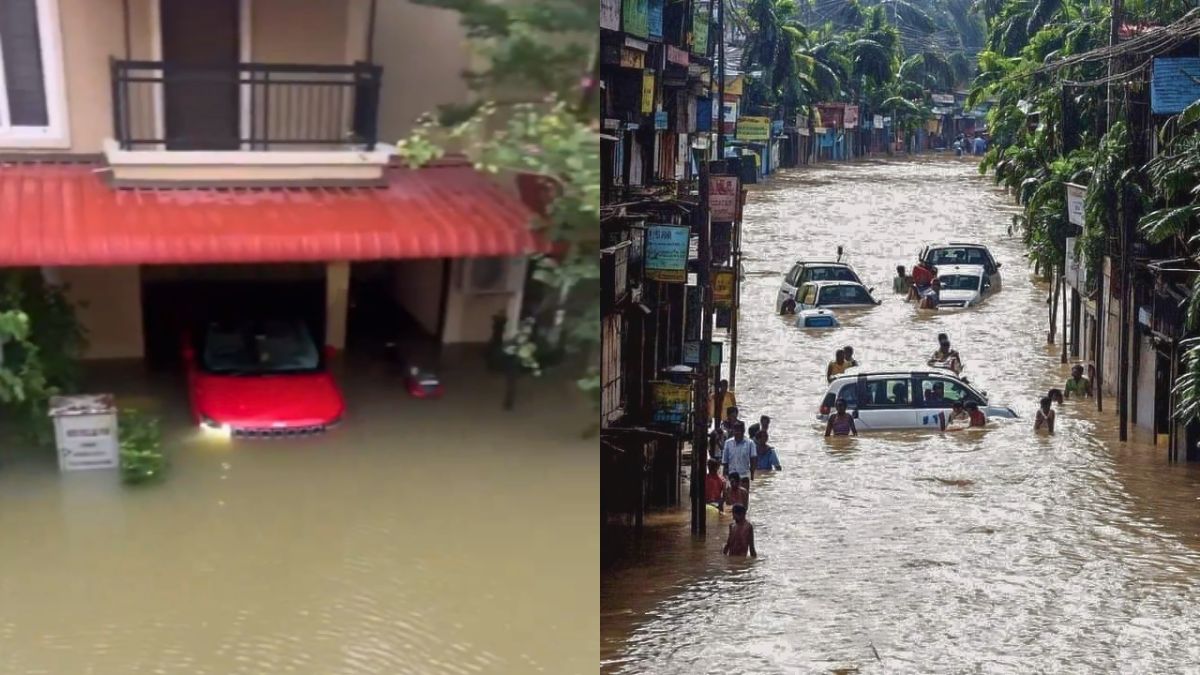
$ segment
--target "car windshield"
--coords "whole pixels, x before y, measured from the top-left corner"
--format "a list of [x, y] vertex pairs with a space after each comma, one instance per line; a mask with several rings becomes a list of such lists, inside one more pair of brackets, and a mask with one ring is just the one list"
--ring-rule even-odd
[[979, 276], [960, 274], [941, 275], [939, 278], [942, 290], [967, 290], [971, 291], [978, 290], [980, 284], [980, 280]]
[[858, 281], [854, 274], [849, 268], [840, 266], [816, 266], [807, 268], [805, 275], [804, 281]]
[[926, 260], [935, 266], [946, 265], [984, 265], [988, 256], [982, 248], [974, 247], [943, 247], [930, 250]]
[[318, 350], [306, 326], [300, 321], [269, 321], [215, 322], [210, 324], [204, 338], [203, 357], [202, 362], [205, 369], [212, 373], [233, 374], [283, 373], [313, 371], [319, 367], [320, 359]]
[[864, 287], [853, 285], [837, 285], [823, 288], [820, 293], [819, 305], [856, 304], [868, 304], [874, 302]]

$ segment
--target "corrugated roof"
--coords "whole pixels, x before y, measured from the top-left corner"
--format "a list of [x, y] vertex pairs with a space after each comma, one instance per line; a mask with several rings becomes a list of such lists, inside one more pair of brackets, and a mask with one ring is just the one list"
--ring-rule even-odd
[[1151, 82], [1151, 95], [1152, 113], [1157, 114], [1177, 114], [1200, 98], [1200, 58], [1188, 57], [1184, 58], [1154, 58]]
[[538, 248], [538, 240], [530, 230], [531, 214], [525, 207], [467, 164], [423, 169], [388, 168], [386, 188], [190, 189], [115, 189], [104, 182], [102, 166], [74, 164], [0, 164], [0, 266], [290, 262], [301, 261], [504, 256], [526, 254]]

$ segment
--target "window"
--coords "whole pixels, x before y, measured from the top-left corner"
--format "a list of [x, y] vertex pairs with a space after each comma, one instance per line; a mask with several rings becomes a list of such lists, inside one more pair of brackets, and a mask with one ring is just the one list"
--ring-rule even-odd
[[622, 413], [623, 404], [622, 371], [622, 353], [623, 331], [622, 315], [613, 314], [603, 318], [602, 341], [602, 365], [601, 370], [602, 392], [602, 420], [605, 424], [620, 417]]
[[822, 267], [809, 267], [805, 276], [805, 281], [858, 281], [852, 272], [848, 268], [837, 266], [826, 266]]
[[857, 386], [857, 382], [848, 382], [838, 391], [834, 403], [836, 403], [836, 399], [840, 398], [846, 402], [848, 408], [852, 409], [858, 407]]
[[65, 119], [65, 107], [57, 10], [57, 0], [0, 0], [0, 146], [39, 147], [68, 147]]
[[867, 394], [866, 403], [873, 407], [885, 407], [906, 406], [911, 403], [910, 392], [911, 383], [909, 377], [895, 377], [897, 378], [877, 379], [869, 380], [866, 384]]
[[821, 298], [821, 304], [825, 305], [848, 304], [867, 304], [873, 302], [869, 294], [861, 286], [843, 285], [825, 287], [822, 291]]
[[973, 401], [983, 403], [973, 392], [959, 382], [940, 378], [923, 378], [920, 384], [922, 395], [922, 399], [926, 407], [949, 407], [954, 401]]
[[796, 264], [789, 273], [786, 279], [787, 284], [793, 286], [799, 286], [801, 282], [801, 275], [804, 269], [803, 265], [799, 264]]

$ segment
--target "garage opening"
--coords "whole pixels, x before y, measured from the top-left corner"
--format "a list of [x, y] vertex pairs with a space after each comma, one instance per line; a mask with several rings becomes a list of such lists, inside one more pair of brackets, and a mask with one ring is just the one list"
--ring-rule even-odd
[[355, 263], [351, 265], [350, 276], [349, 306], [347, 316], [347, 353], [402, 362], [414, 361], [428, 366], [437, 360], [444, 335], [450, 260], [439, 258]]
[[181, 364], [183, 344], [187, 335], [215, 320], [276, 318], [303, 320], [318, 344], [325, 344], [325, 265], [300, 263], [295, 264], [163, 266], [144, 266], [141, 270], [143, 328], [146, 362], [154, 370], [178, 369]]

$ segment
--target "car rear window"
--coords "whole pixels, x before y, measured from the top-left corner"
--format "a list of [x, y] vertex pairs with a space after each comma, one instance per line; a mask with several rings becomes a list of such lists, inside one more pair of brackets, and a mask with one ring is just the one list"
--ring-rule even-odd
[[984, 249], [977, 247], [960, 247], [939, 248], [931, 250], [928, 256], [929, 262], [936, 266], [941, 265], [985, 265], [988, 260], [988, 255]]
[[868, 293], [861, 286], [853, 285], [838, 285], [825, 287], [821, 291], [820, 304], [824, 305], [837, 304], [864, 304], [872, 302]]

